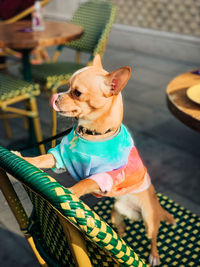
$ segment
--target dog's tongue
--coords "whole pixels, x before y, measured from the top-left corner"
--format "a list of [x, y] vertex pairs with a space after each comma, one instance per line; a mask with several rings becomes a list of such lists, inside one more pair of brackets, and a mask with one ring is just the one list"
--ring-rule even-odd
[[56, 104], [56, 100], [58, 99], [58, 94], [55, 94], [51, 97], [50, 102], [51, 106], [53, 107], [55, 111], [60, 111], [60, 110]]

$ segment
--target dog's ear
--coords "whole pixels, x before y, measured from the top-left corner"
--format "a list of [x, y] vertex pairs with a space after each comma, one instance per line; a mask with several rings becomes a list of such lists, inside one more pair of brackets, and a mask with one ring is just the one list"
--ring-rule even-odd
[[100, 68], [103, 68], [101, 60], [101, 56], [98, 54], [96, 55], [94, 56], [96, 57], [94, 57], [92, 65]]
[[130, 77], [131, 73], [131, 68], [127, 66], [116, 70], [110, 73], [105, 76], [105, 83], [108, 87], [109, 85], [109, 91], [106, 95], [107, 97], [119, 94], [119, 93], [124, 87], [128, 81]]

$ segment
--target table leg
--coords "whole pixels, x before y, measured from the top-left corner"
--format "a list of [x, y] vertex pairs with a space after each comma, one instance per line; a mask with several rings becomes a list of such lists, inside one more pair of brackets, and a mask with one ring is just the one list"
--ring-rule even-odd
[[[28, 82], [32, 82], [32, 77], [31, 68], [30, 57], [31, 49], [25, 49], [21, 51], [22, 53], [23, 72], [24, 80]], [[28, 117], [29, 135], [29, 143], [32, 144], [37, 142], [36, 134], [34, 129], [34, 125], [36, 125], [34, 122], [33, 118]], [[31, 110], [30, 103], [30, 102], [28, 99], [25, 104], [27, 109], [27, 110]], [[43, 155], [44, 153], [44, 148], [41, 145], [40, 150], [40, 151]], [[42, 139], [41, 135], [39, 139]], [[41, 148], [41, 146], [42, 147], [42, 151]], [[38, 124], [37, 125], [38, 127]]]
[[[23, 71], [24, 80], [28, 82], [32, 82], [31, 68], [30, 59], [30, 54], [31, 50], [27, 49], [25, 49], [21, 51], [22, 55]], [[28, 119], [29, 137], [29, 142], [31, 143], [35, 143], [36, 139], [34, 131], [33, 121], [32, 118], [30, 118]], [[27, 110], [30, 110], [29, 101], [26, 101], [25, 105]]]
[[23, 68], [23, 72], [24, 80], [28, 82], [32, 82], [31, 66], [30, 61], [30, 54], [31, 50], [25, 49], [27, 50], [22, 50], [22, 58]]

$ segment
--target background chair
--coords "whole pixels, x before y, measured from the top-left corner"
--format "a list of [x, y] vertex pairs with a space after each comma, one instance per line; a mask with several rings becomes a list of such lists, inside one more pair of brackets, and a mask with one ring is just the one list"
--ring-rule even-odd
[[[34, 128], [35, 135], [38, 142], [42, 141], [42, 136], [39, 119], [39, 116], [35, 97], [39, 95], [40, 93], [39, 85], [26, 82], [22, 80], [0, 73], [0, 117], [3, 121], [6, 129], [7, 135], [10, 139], [12, 137], [11, 130], [7, 118], [13, 118], [21, 116], [24, 116], [32, 119]], [[12, 105], [22, 101], [26, 101], [25, 109], [20, 108], [11, 106]], [[44, 145], [40, 145], [40, 151], [43, 155], [45, 152]]]
[[[84, 64], [80, 63], [80, 52], [84, 52], [89, 53], [90, 57], [89, 61], [86, 65], [89, 65], [91, 61], [96, 54], [103, 56], [105, 50], [108, 37], [115, 19], [116, 11], [116, 7], [108, 1], [92, 0], [85, 3], [82, 3], [79, 7], [75, 12], [71, 21], [73, 23], [82, 26], [84, 29], [84, 33], [81, 38], [77, 40], [58, 47], [53, 57], [52, 62], [39, 65], [32, 66], [32, 71], [33, 79], [43, 84], [46, 90], [50, 90], [51, 94], [56, 93], [58, 86], [62, 85], [63, 83], [67, 83], [72, 74], [77, 70], [85, 66]], [[55, 62], [58, 58], [59, 54], [64, 47], [75, 49], [77, 53], [75, 62]], [[53, 123], [52, 131], [52, 135], [55, 135], [57, 126], [56, 119], [56, 112], [52, 110], [52, 125]], [[56, 144], [53, 142], [53, 146]]]
[[[113, 229], [85, 204], [65, 188], [58, 183], [51, 177], [17, 156], [0, 146], [0, 187], [22, 231], [33, 250], [37, 258], [42, 266], [77, 266], [81, 267], [100, 266], [137, 266], [144, 267], [146, 265], [128, 245], [119, 237]], [[33, 210], [32, 215], [28, 217], [6, 173], [7, 172], [14, 176], [17, 180], [23, 184], [33, 204]]]

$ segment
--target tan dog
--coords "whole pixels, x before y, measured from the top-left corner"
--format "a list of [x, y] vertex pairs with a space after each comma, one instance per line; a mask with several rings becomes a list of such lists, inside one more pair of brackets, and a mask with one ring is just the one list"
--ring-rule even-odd
[[[96, 154], [102, 154], [101, 148], [105, 142], [109, 143], [118, 138], [123, 130], [124, 131], [125, 141], [130, 140], [130, 142], [122, 149], [113, 154], [112, 150], [105, 152], [113, 157], [104, 160], [100, 167], [104, 167], [105, 171], [98, 175], [98, 169], [95, 173], [83, 174], [82, 180], [69, 189], [79, 197], [88, 193], [92, 193], [109, 196], [117, 196], [112, 213], [112, 221], [116, 226], [120, 235], [123, 236], [125, 228], [124, 217], [125, 216], [131, 219], [138, 219], [142, 216], [146, 225], [147, 235], [151, 240], [151, 251], [149, 261], [152, 266], [160, 264], [157, 246], [157, 237], [160, 221], [164, 220], [172, 224], [174, 223], [174, 217], [160, 206], [153, 186], [150, 181], [148, 174], [134, 146], [128, 132], [122, 124], [123, 114], [123, 108], [121, 91], [128, 81], [131, 73], [130, 67], [124, 67], [109, 73], [103, 69], [99, 55], [97, 55], [93, 61], [93, 65], [80, 70], [73, 75], [70, 81], [70, 88], [68, 92], [54, 95], [51, 101], [53, 108], [66, 117], [78, 117], [78, 124], [75, 128], [69, 143], [71, 151], [76, 146], [77, 142], [88, 143], [89, 145], [98, 146], [99, 152]], [[23, 158], [39, 168], [52, 168], [62, 166], [63, 158], [59, 164], [57, 157], [58, 150], [51, 153], [33, 158]], [[127, 163], [116, 168], [107, 169], [107, 161], [118, 159], [120, 163], [124, 156], [128, 162]], [[67, 160], [72, 168], [82, 160], [85, 162], [85, 151], [82, 159], [78, 159], [74, 164], [67, 153]], [[61, 147], [59, 146], [61, 154], [68, 141], [67, 137], [65, 137]], [[137, 188], [134, 184], [134, 179], [138, 183]], [[88, 179], [83, 179], [85, 174]], [[126, 150], [129, 151], [126, 158]], [[67, 163], [64, 166], [68, 168]]]

